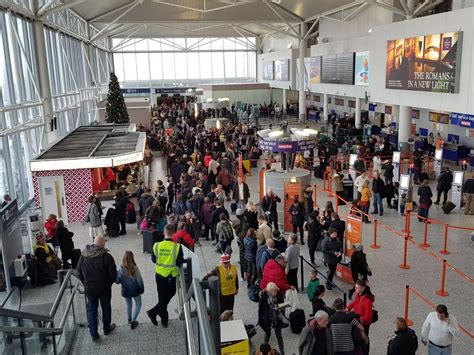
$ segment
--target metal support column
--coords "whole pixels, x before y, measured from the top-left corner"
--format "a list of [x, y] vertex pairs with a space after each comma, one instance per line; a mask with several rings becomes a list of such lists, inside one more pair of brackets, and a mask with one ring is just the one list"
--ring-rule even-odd
[[325, 92], [324, 94], [323, 97], [323, 121], [324, 123], [328, 123], [328, 116], [329, 118], [328, 109], [328, 96]]
[[283, 89], [282, 108], [283, 117], [285, 117], [287, 113], [287, 89]]
[[304, 60], [306, 53], [307, 42], [304, 36], [307, 30], [307, 24], [302, 22], [300, 30], [299, 53], [298, 62], [300, 70], [299, 81], [298, 88], [299, 86], [299, 120], [302, 124], [306, 119], [306, 99], [304, 83]]
[[361, 99], [359, 98], [355, 98], [356, 103], [355, 112], [355, 128], [360, 128], [361, 124]]
[[408, 141], [410, 137], [411, 129], [411, 108], [407, 106], [403, 106], [401, 105], [399, 109], [398, 130], [398, 142], [400, 151], [409, 152], [409, 146]]
[[[41, 98], [43, 102], [44, 125], [46, 132], [51, 132], [49, 123], [53, 117], [53, 106], [50, 83], [48, 71], [47, 55], [44, 34], [44, 26], [41, 21], [35, 20], [33, 24], [34, 45], [35, 55], [37, 59], [38, 75]], [[43, 147], [48, 146], [48, 136], [46, 133], [43, 137]]]

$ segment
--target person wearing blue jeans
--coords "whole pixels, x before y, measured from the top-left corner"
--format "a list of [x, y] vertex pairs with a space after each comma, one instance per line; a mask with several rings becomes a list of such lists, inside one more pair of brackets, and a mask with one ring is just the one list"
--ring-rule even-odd
[[[122, 285], [121, 290], [122, 297], [124, 297], [127, 305], [127, 311], [128, 321], [133, 331], [138, 325], [137, 319], [141, 309], [142, 304], [141, 295], [144, 291], [144, 284], [139, 270], [135, 262], [133, 253], [130, 251], [126, 251], [124, 255], [122, 264], [117, 273], [116, 283]], [[135, 303], [135, 309], [133, 312], [133, 300]]]
[[383, 200], [383, 195], [385, 191], [385, 186], [383, 181], [380, 177], [380, 175], [378, 171], [374, 171], [374, 176], [372, 184], [372, 190], [374, 194], [374, 199], [373, 203], [374, 205], [374, 209], [371, 214], [379, 214], [379, 216], [383, 216], [383, 210], [384, 212], [382, 200]]
[[95, 342], [99, 337], [98, 330], [97, 315], [99, 303], [102, 311], [102, 315], [103, 329], [105, 335], [107, 335], [115, 329], [115, 324], [111, 325], [111, 292], [105, 292], [98, 294], [89, 294], [88, 295], [86, 291], [87, 303], [87, 318], [89, 326], [90, 334]]

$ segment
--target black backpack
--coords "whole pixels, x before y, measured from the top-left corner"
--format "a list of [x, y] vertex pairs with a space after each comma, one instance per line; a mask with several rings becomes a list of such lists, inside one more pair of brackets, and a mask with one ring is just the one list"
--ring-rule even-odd
[[305, 314], [303, 310], [301, 309], [296, 309], [296, 310], [292, 312], [289, 314], [290, 328], [293, 334], [300, 334], [302, 330], [305, 326]]

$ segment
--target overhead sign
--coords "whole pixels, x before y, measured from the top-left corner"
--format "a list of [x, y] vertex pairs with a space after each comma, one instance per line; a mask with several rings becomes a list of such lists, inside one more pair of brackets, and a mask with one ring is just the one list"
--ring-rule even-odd
[[289, 59], [284, 59], [282, 60], [277, 60], [274, 62], [275, 74], [274, 76], [275, 80], [280, 81], [289, 81]]
[[448, 32], [408, 38], [396, 39], [387, 41], [386, 74], [386, 89], [397, 89], [447, 93], [457, 93], [459, 90], [459, 82], [461, 55], [462, 32]]
[[273, 80], [274, 78], [274, 62], [272, 61], [264, 61], [263, 64], [263, 79], [266, 80]]
[[355, 65], [355, 69], [354, 84], [357, 85], [369, 85], [369, 52], [365, 51], [367, 52], [357, 52], [356, 54]]
[[459, 126], [470, 129], [474, 129], [474, 115], [452, 112], [450, 115], [450, 120], [451, 124], [455, 125], [459, 125]]
[[321, 83], [321, 56], [316, 56], [318, 57], [311, 57], [310, 62], [310, 70], [311, 74], [310, 79], [311, 84], [317, 84]]
[[178, 94], [185, 93], [190, 89], [196, 90], [195, 89], [195, 88], [184, 87], [180, 87], [178, 88], [155, 88], [154, 90], [156, 94]]
[[265, 151], [280, 152], [298, 152], [315, 149], [316, 147], [316, 142], [313, 140], [289, 141], [272, 141], [260, 139], [259, 144], [260, 149]]

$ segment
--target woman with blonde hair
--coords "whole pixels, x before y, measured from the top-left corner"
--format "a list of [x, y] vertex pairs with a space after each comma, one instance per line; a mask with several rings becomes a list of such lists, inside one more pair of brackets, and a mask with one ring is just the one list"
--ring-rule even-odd
[[258, 222], [258, 213], [257, 208], [253, 202], [249, 201], [246, 205], [246, 209], [244, 212], [244, 218], [247, 223], [248, 223], [249, 227], [249, 228], [253, 228], [257, 230], [259, 225]]
[[[123, 298], [124, 296], [127, 306], [127, 311], [128, 321], [132, 330], [136, 328], [138, 324], [137, 319], [141, 309], [142, 303], [141, 296], [144, 292], [144, 286], [142, 277], [138, 268], [135, 262], [133, 252], [129, 251], [126, 251], [123, 258], [122, 264], [118, 271], [117, 276], [116, 283], [122, 285], [121, 292]], [[135, 302], [135, 309], [132, 315], [132, 309], [133, 307], [132, 298]]]

